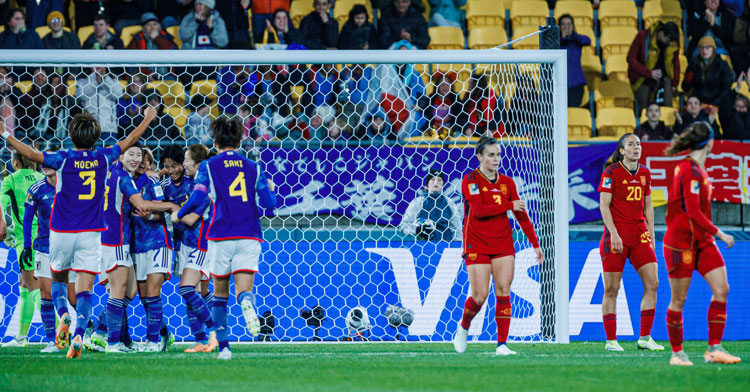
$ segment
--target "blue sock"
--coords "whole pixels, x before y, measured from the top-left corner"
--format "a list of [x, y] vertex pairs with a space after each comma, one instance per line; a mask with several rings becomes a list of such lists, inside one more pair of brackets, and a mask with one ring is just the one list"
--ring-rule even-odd
[[169, 333], [168, 327], [166, 322], [166, 318], [163, 315], [163, 305], [162, 307], [162, 319], [160, 327], [160, 336], [165, 337], [167, 337]]
[[146, 299], [148, 301], [147, 324], [147, 333], [148, 341], [158, 343], [160, 340], [160, 331], [162, 322], [163, 314], [162, 304], [160, 295], [159, 297], [150, 297]]
[[77, 301], [76, 308], [77, 318], [75, 331], [74, 336], [83, 336], [90, 317], [92, 312], [91, 293], [90, 291], [83, 291], [76, 294]]
[[206, 295], [202, 296], [203, 299], [206, 305], [211, 309], [213, 305], [213, 301], [214, 297], [212, 292], [208, 292]]
[[190, 305], [186, 303], [186, 308], [187, 312], [189, 325], [192, 333], [195, 338], [196, 343], [201, 343], [206, 344], [208, 340], [206, 333], [204, 329], [203, 324], [198, 318]]
[[41, 298], [41, 317], [46, 338], [48, 339], [48, 341], [54, 342], [56, 337], [55, 320], [55, 311], [54, 304], [51, 299], [47, 299]]
[[255, 305], [255, 297], [252, 293], [251, 291], [243, 291], [237, 295], [237, 299], [240, 304], [246, 299], [249, 299], [253, 305], [254, 307]]
[[67, 288], [67, 284], [62, 282], [57, 282], [53, 281], [51, 287], [51, 294], [52, 300], [57, 311], [58, 316], [62, 316], [63, 314], [68, 313]]
[[186, 303], [190, 305], [190, 306], [202, 323], [205, 323], [209, 331], [214, 330], [214, 324], [211, 318], [210, 312], [203, 299], [195, 290], [195, 286], [182, 286], [180, 289], [180, 293]]
[[107, 313], [106, 304], [105, 306], [100, 312], [97, 325], [96, 324], [95, 332], [101, 334], [107, 335], [108, 334], [108, 330], [107, 325], [108, 324], [107, 317]]
[[225, 348], [229, 348], [228, 339], [227, 316], [227, 304], [228, 298], [215, 296], [213, 300], [212, 314], [216, 329], [216, 336], [219, 343], [219, 350], [221, 351]]
[[122, 325], [122, 316], [124, 308], [124, 300], [110, 297], [107, 302], [105, 315], [108, 326], [108, 338], [107, 340], [108, 344], [115, 344], [120, 341], [120, 337]]
[[122, 320], [122, 324], [120, 332], [120, 341], [128, 347], [132, 343], [132, 339], [129, 332], [128, 318], [127, 313], [127, 308], [132, 299], [126, 296], [123, 301], [124, 305], [123, 310]]

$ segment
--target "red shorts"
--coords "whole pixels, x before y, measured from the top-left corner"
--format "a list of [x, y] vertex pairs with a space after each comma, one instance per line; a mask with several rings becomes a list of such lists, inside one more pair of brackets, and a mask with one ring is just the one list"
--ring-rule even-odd
[[507, 256], [515, 256], [515, 249], [514, 245], [512, 241], [506, 241], [503, 245], [494, 249], [492, 253], [488, 254], [484, 253], [472, 253], [468, 252], [464, 254], [464, 258], [466, 265], [483, 264], [491, 264], [491, 260], [494, 259]]
[[616, 227], [623, 243], [623, 251], [620, 253], [615, 253], [611, 245], [609, 231], [605, 228], [600, 244], [600, 254], [603, 266], [603, 272], [623, 272], [626, 259], [629, 259], [636, 271], [646, 264], [658, 262], [652, 246], [650, 234], [645, 224], [635, 225], [626, 225], [622, 224]]
[[702, 248], [691, 250], [679, 250], [672, 248], [665, 244], [664, 247], [664, 255], [668, 272], [670, 278], [687, 278], [691, 277], [694, 270], [696, 270], [703, 276], [714, 269], [725, 266], [724, 260], [715, 243], [712, 242]]

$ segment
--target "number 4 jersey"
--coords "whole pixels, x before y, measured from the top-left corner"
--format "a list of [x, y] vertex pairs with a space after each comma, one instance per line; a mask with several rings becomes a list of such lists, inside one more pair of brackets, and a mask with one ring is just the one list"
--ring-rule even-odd
[[604, 170], [598, 190], [600, 192], [612, 193], [612, 197], [610, 208], [614, 224], [646, 223], [646, 218], [644, 213], [645, 197], [651, 195], [651, 176], [650, 171], [646, 167], [639, 164], [633, 172], [629, 171], [620, 161], [609, 166]]
[[50, 221], [50, 230], [58, 232], [78, 232], [101, 231], [106, 229], [104, 218], [104, 188], [109, 165], [119, 157], [121, 150], [118, 145], [106, 148], [99, 147], [93, 150], [64, 150], [44, 153], [44, 165], [49, 168], [54, 169], [57, 173], [56, 193]]

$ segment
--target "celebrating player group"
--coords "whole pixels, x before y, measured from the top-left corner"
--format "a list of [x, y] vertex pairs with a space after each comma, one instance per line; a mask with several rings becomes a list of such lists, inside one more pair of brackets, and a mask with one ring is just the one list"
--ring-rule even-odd
[[[38, 284], [41, 296], [41, 315], [48, 344], [43, 351], [51, 353], [66, 349], [68, 358], [80, 358], [84, 346], [96, 351], [127, 354], [135, 349], [128, 332], [127, 307], [137, 293], [147, 313], [147, 342], [139, 351], [156, 352], [165, 349], [171, 338], [162, 311], [161, 287], [172, 271], [173, 252], [177, 252], [175, 272], [181, 275], [180, 293], [184, 300], [196, 345], [185, 352], [209, 352], [219, 348], [218, 359], [231, 359], [232, 354], [228, 344], [227, 307], [230, 277], [234, 275], [237, 298], [250, 334], [257, 335], [260, 328], [252, 292], [254, 275], [257, 271], [262, 237], [257, 201], [265, 208], [273, 208], [277, 202], [273, 187], [257, 163], [238, 154], [244, 128], [237, 119], [219, 118], [211, 124], [217, 154], [212, 157], [205, 146], [193, 145], [184, 153], [173, 145], [164, 161], [167, 176], [162, 185], [149, 169], [154, 159], [149, 150], [136, 143], [157, 113], [147, 107], [142, 123], [125, 138], [111, 147], [94, 147], [101, 135], [100, 123], [88, 114], [77, 115], [69, 123], [68, 130], [74, 149], [40, 152], [24, 144], [2, 128], [2, 136], [14, 150], [14, 160], [17, 170], [41, 163], [44, 177], [32, 179], [22, 192], [29, 194], [25, 198], [21, 238], [34, 239], [33, 244], [16, 241], [20, 248], [21, 283], [30, 298]], [[99, 282], [107, 285], [109, 297], [96, 326], [92, 321], [92, 292], [96, 276], [106, 272]], [[175, 235], [170, 237], [164, 217], [170, 213]], [[75, 307], [76, 319], [74, 326], [68, 305]], [[213, 277], [214, 293], [208, 292], [208, 278]], [[34, 303], [28, 298], [32, 316]], [[55, 311], [60, 320], [56, 329]]]

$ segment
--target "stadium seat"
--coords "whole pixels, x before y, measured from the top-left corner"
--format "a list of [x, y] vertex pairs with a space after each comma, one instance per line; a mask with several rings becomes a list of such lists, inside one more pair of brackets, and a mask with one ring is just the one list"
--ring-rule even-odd
[[682, 9], [679, 2], [670, 0], [662, 1], [656, 0], [645, 1], [642, 12], [642, 17], [645, 28], [649, 28], [651, 24], [658, 21], [669, 22], [674, 22], [681, 27], [682, 23]]
[[19, 81], [14, 84], [14, 87], [18, 88], [23, 94], [27, 94], [33, 84], [33, 81]]
[[635, 128], [635, 117], [632, 108], [610, 107], [612, 108], [603, 108], [597, 110], [596, 125], [599, 136], [619, 137], [629, 132], [633, 132]]
[[162, 80], [164, 81], [153, 81], [148, 83], [146, 87], [152, 88], [158, 91], [162, 98], [162, 101], [166, 107], [177, 105], [185, 105], [185, 95], [184, 86], [178, 81]]
[[582, 69], [583, 69], [588, 85], [593, 87], [601, 80], [602, 76], [602, 66], [600, 58], [594, 54], [583, 52], [581, 58]]
[[464, 37], [461, 29], [453, 27], [430, 27], [428, 31], [430, 38], [430, 42], [427, 48], [433, 50], [439, 49], [448, 50], [452, 49], [457, 50], [464, 49]]
[[295, 0], [291, 2], [289, 10], [290, 17], [292, 22], [295, 27], [299, 28], [301, 21], [305, 16], [314, 11], [313, 1], [307, 0]]
[[[555, 18], [557, 21], [561, 15], [569, 14], [573, 17], [576, 30], [579, 30], [583, 27], [587, 27], [593, 29], [593, 9], [591, 3], [587, 1], [575, 0], [563, 0], [556, 3], [554, 11]], [[591, 42], [595, 44], [595, 40]]]
[[173, 36], [173, 41], [174, 41], [178, 48], [178, 49], [182, 47], [182, 42], [179, 37], [179, 31], [180, 27], [178, 24], [177, 26], [167, 27], [166, 32]]
[[468, 40], [470, 49], [474, 50], [479, 49], [490, 49], [507, 42], [505, 30], [498, 26], [483, 26], [481, 27], [476, 27], [470, 30]]
[[[667, 106], [660, 106], [660, 120], [664, 122], [666, 126], [672, 127], [675, 123], [676, 120], [675, 115], [675, 108]], [[641, 110], [640, 122], [641, 124], [648, 121], [646, 114], [646, 108]]]
[[589, 107], [590, 99], [590, 93], [587, 85], [583, 85], [584, 89], [581, 103], [579, 107], [583, 108], [587, 108]]
[[518, 27], [523, 26], [532, 26], [537, 29], [539, 25], [546, 25], [546, 19], [549, 15], [549, 9], [546, 1], [540, 0], [517, 0], [512, 3], [510, 10], [510, 16], [512, 23], [512, 27], [514, 30]]
[[[460, 95], [463, 91], [468, 90], [468, 82], [471, 76], [472, 70], [470, 64], [436, 64], [432, 66], [433, 73], [438, 72], [445, 74], [453, 74], [454, 80], [453, 86], [453, 91]], [[432, 84], [431, 79], [429, 84]]]
[[[333, 16], [338, 23], [340, 30], [348, 19], [349, 13], [354, 5], [361, 4], [365, 6], [367, 10], [368, 15], [368, 19], [371, 23], [373, 20], [373, 11], [372, 6], [370, 2], [365, 0], [336, 0], [335, 5], [333, 9]], [[294, 0], [299, 1], [301, 0]]]
[[42, 38], [52, 31], [51, 30], [47, 25], [43, 25], [36, 28], [35, 31], [40, 38]]
[[[747, 83], [742, 83], [738, 92], [739, 94], [749, 98], [750, 100], [750, 90], [748, 87]], [[736, 91], [737, 85], [735, 81], [732, 85], [732, 89]]]
[[[81, 44], [82, 46], [84, 43], [93, 32], [93, 25], [88, 25], [90, 26], [83, 26], [79, 28], [77, 34]], [[114, 29], [110, 26], [109, 31], [113, 34], [115, 33]]]
[[505, 10], [498, 7], [496, 0], [468, 0], [466, 8], [466, 17], [469, 34], [471, 36], [476, 28], [487, 26], [505, 30]]
[[579, 140], [591, 138], [592, 125], [592, 121], [590, 113], [588, 109], [580, 108], [568, 108], [568, 136], [570, 140]]
[[687, 58], [684, 54], [680, 53], [679, 55], [680, 77], [680, 81], [677, 88], [679, 93], [683, 92], [682, 86], [682, 82], [684, 79], [685, 74], [688, 66], [688, 62]]
[[70, 79], [72, 80], [66, 80], [67, 90], [68, 95], [73, 96], [75, 95], [76, 87], [76, 80]]
[[167, 112], [174, 120], [176, 125], [179, 129], [182, 136], [185, 137], [184, 129], [187, 121], [187, 118], [190, 113], [190, 111], [186, 109], [181, 106], [167, 106]]
[[4, 32], [5, 28], [5, 27], [4, 25], [0, 25], [0, 33]]
[[626, 55], [638, 31], [635, 27], [609, 27], [602, 30], [602, 33], [600, 38], [601, 56], [605, 62], [610, 55]]
[[596, 44], [596, 37], [593, 28], [585, 26], [579, 28], [576, 24], [576, 30], [578, 34], [584, 35], [590, 38], [591, 44], [582, 48], [582, 53], [595, 54]]
[[128, 26], [122, 29], [121, 32], [120, 37], [123, 42], [125, 48], [127, 48], [134, 35], [143, 30], [142, 25], [134, 25], [132, 26]]
[[626, 55], [610, 55], [606, 61], [605, 66], [605, 73], [608, 80], [616, 80], [625, 82], [629, 82], [628, 75], [627, 76], [628, 69], [628, 65]]
[[[520, 41], [512, 45], [513, 49], [539, 49], [539, 37], [540, 36], [536, 35]], [[514, 27], [513, 32], [512, 40], [514, 40], [532, 33], [538, 30], [538, 26], [523, 26], [519, 27]]]
[[614, 80], [609, 80], [607, 81], [603, 81], [598, 84], [594, 93], [597, 109], [617, 107], [622, 108], [628, 108], [632, 111], [634, 107], [634, 100], [632, 88], [629, 82], [626, 82]]
[[637, 28], [638, 24], [638, 11], [634, 1], [602, 1], [599, 6], [598, 13], [598, 18], [600, 25], [600, 31], [610, 27], [625, 26]]

